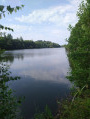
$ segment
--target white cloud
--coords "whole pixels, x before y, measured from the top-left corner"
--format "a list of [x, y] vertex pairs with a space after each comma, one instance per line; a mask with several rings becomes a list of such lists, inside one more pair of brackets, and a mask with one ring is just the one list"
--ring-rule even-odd
[[[38, 40], [44, 40], [48, 41], [47, 40], [61, 44], [61, 45], [66, 43], [65, 40], [67, 38], [68, 38], [70, 33], [69, 33], [67, 29], [69, 24], [75, 25], [75, 24], [77, 21], [78, 20], [76, 16], [76, 13], [78, 9], [78, 6], [81, 1], [82, 0], [67, 0], [69, 1], [68, 4], [63, 5], [63, 6], [61, 5], [53, 7], [51, 7], [47, 9], [41, 9], [32, 11], [32, 12], [25, 16], [23, 15], [20, 17], [16, 17], [15, 19], [20, 22], [21, 22], [19, 26], [19, 22], [18, 25], [14, 25], [14, 24], [9, 25], [10, 27], [14, 29], [15, 32], [13, 34], [14, 38], [22, 36], [25, 40], [27, 39], [31, 40], [29, 39]], [[24, 22], [24, 26], [23, 24]]]
[[15, 32], [20, 32], [31, 31], [32, 30], [32, 26], [20, 25], [11, 24], [7, 26], [12, 27], [10, 28], [14, 29]]
[[81, 0], [78, 2], [78, 0], [69, 0], [70, 4], [65, 5], [61, 6], [58, 6], [46, 9], [35, 10], [26, 16], [22, 15], [21, 17], [16, 17], [15, 19], [21, 22], [34, 24], [49, 23], [47, 22], [59, 25], [63, 24], [63, 25], [67, 24], [66, 25], [71, 23], [75, 24], [77, 20], [76, 13], [76, 12], [78, 8], [78, 6]]
[[63, 8], [61, 6], [59, 7], [51, 8], [47, 9], [37, 10], [33, 11], [33, 12], [26, 16], [22, 15], [21, 17], [14, 18], [17, 20], [21, 22], [32, 23], [36, 23], [49, 22], [56, 23], [61, 22], [59, 21], [63, 19], [62, 16], [63, 18], [62, 13], [64, 14], [65, 11], [61, 9]]
[[[27, 38], [27, 39], [30, 37], [30, 33], [32, 30], [32, 26], [28, 25], [30, 26], [22, 25], [16, 24], [18, 25], [14, 24], [7, 24], [9, 25], [5, 24], [5, 26], [7, 26], [15, 30], [13, 31], [15, 32], [9, 31], [7, 31], [7, 33], [11, 33], [12, 34], [14, 38], [16, 38], [22, 36], [25, 40]], [[6, 32], [6, 30], [2, 30], [2, 32]], [[28, 34], [29, 35], [27, 35], [27, 34]], [[31, 39], [29, 39], [29, 40], [30, 40]], [[28, 36], [28, 38], [27, 37]]]

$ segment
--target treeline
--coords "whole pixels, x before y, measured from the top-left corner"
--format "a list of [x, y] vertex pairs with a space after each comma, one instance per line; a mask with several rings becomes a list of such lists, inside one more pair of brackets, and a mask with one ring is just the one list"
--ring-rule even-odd
[[76, 86], [82, 87], [86, 85], [90, 88], [90, 0], [87, 0], [87, 3], [82, 2], [80, 6], [79, 11], [77, 13], [79, 21], [78, 22], [75, 26], [76, 27], [72, 27], [70, 24], [69, 29], [71, 33], [70, 36], [68, 40], [68, 47], [67, 45], [69, 52], [69, 58], [71, 66], [72, 69], [69, 77], [68, 78], [75, 83]]
[[40, 40], [36, 41], [28, 40], [23, 40], [23, 38], [22, 37], [15, 39], [14, 40], [11, 34], [5, 35], [5, 33], [3, 37], [0, 37], [0, 48], [3, 49], [9, 50], [18, 49], [26, 49], [41, 48], [57, 48], [61, 46], [59, 44], [48, 41], [44, 41]]

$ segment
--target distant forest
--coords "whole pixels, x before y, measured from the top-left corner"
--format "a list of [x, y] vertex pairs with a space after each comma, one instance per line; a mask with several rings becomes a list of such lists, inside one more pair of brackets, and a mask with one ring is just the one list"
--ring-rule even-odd
[[5, 33], [3, 37], [0, 37], [0, 49], [12, 50], [15, 49], [26, 49], [41, 48], [58, 48], [61, 46], [59, 44], [48, 41], [44, 41], [40, 40], [36, 41], [30, 40], [23, 40], [23, 38], [22, 37], [15, 39], [14, 40], [11, 34], [9, 34], [5, 35]]

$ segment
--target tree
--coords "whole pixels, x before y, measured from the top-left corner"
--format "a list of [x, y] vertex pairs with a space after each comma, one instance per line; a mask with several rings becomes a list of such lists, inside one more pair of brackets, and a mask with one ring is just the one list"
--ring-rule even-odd
[[[3, 16], [4, 18], [6, 13], [11, 14], [14, 12], [18, 12], [16, 11], [19, 10], [23, 7], [24, 7], [24, 5], [13, 7], [9, 6], [11, 5], [8, 6], [0, 5], [0, 18], [1, 20]], [[0, 29], [10, 30], [13, 31], [13, 29], [2, 25], [1, 23], [0, 25]]]
[[[19, 119], [22, 117], [17, 117], [18, 108], [17, 108], [21, 101], [22, 100], [19, 100], [15, 97], [12, 95], [12, 91], [6, 83], [11, 80], [16, 80], [20, 78], [18, 77], [14, 77], [14, 78], [10, 76], [10, 72], [8, 70], [9, 66], [8, 68], [7, 63], [5, 65], [5, 61], [2, 58], [0, 53], [0, 119], [15, 119], [15, 118]], [[5, 7], [6, 6], [0, 5], [0, 18], [1, 20], [3, 15], [5, 18], [6, 11], [9, 15], [9, 13], [11, 14], [14, 10], [15, 12], [23, 7], [23, 5], [20, 6], [22, 7], [16, 6], [15, 8], [11, 8], [11, 6], [10, 5]], [[11, 45], [13, 37], [12, 38], [11, 34], [8, 34], [6, 37], [5, 33], [3, 38], [2, 36], [2, 32], [0, 32], [1, 37], [0, 35], [1, 46], [4, 47], [2, 46], [6, 47], [6, 46], [3, 41], [4, 39], [5, 43], [7, 43], [9, 46], [10, 48], [12, 44]], [[12, 31], [14, 30], [10, 28], [2, 25], [0, 23], [0, 30], [3, 29], [8, 30], [12, 30]], [[1, 54], [1, 50], [0, 48], [0, 52]], [[6, 40], [9, 39], [8, 41]]]
[[[3, 16], [4, 18], [6, 13], [8, 14], [12, 14], [13, 12], [17, 12], [17, 10], [19, 10], [23, 8], [24, 6], [24, 5], [13, 7], [9, 6], [11, 5], [8, 6], [0, 5], [0, 18], [1, 20]], [[14, 31], [12, 28], [4, 26], [1, 24], [0, 25], [0, 30], [2, 29]], [[0, 40], [1, 39], [2, 39], [3, 34], [5, 38], [5, 33], [4, 33], [0, 31]], [[10, 35], [9, 36], [10, 38]]]
[[79, 19], [76, 25], [75, 26], [70, 28], [71, 32], [70, 36], [68, 40], [69, 58], [72, 70], [71, 69], [70, 76], [68, 78], [76, 84], [76, 86], [82, 87], [87, 84], [89, 88], [90, 86], [90, 0], [87, 0], [86, 4], [83, 0], [81, 4], [80, 3], [79, 11], [77, 13], [78, 19]]

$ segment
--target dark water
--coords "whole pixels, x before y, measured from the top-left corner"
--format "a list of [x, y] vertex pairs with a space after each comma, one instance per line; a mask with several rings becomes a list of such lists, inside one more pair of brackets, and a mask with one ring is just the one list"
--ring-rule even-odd
[[16, 91], [15, 94], [15, 95], [20, 96], [25, 96], [25, 100], [22, 104], [21, 109], [22, 115], [23, 115], [25, 119], [31, 119], [36, 111], [43, 111], [46, 105], [47, 104], [52, 111], [54, 113], [57, 108], [57, 106], [56, 101], [66, 97], [69, 93], [70, 91], [71, 83], [65, 78], [69, 69], [69, 64], [66, 53], [64, 48], [52, 48], [54, 49], [48, 48], [50, 49], [34, 49], [22, 50], [6, 51], [5, 54], [7, 62], [10, 64], [10, 71], [11, 71], [13, 76], [19, 76], [22, 78], [19, 80], [10, 82], [10, 87]]

